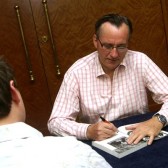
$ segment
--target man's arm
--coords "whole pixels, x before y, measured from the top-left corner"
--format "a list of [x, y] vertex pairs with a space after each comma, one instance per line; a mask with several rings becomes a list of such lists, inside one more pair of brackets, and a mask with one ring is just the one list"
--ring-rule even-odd
[[50, 118], [48, 122], [48, 128], [50, 132], [51, 133], [57, 135], [63, 135], [61, 136], [70, 135], [75, 136], [80, 139], [87, 139], [86, 132], [87, 128], [89, 124], [80, 123], [76, 122], [76, 119], [78, 115], [80, 110], [79, 99], [79, 87], [77, 82], [75, 79], [74, 74], [70, 73], [66, 73], [63, 81], [55, 101], [52, 112]]
[[[161, 70], [151, 59], [147, 58], [146, 61], [147, 62], [143, 64], [145, 68], [144, 71], [144, 79], [145, 87], [147, 87], [150, 91], [152, 93], [152, 97], [155, 102], [159, 104], [163, 104], [161, 108], [158, 112], [158, 114], [163, 115], [168, 122], [168, 78]], [[161, 130], [167, 123], [163, 124], [164, 123], [160, 122], [157, 116], [153, 116], [152, 118], [144, 122], [139, 123], [132, 126], [127, 127], [127, 129], [129, 129], [134, 130], [128, 139], [128, 142], [129, 144], [134, 143], [136, 144], [142, 139], [146, 136], [149, 136], [149, 139], [148, 144], [150, 145], [158, 134]]]

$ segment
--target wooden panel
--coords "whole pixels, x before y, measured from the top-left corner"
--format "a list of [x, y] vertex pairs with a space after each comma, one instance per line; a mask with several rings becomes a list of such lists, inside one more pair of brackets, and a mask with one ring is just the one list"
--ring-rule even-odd
[[167, 51], [168, 49], [168, 1], [166, 0], [161, 0], [161, 3], [163, 15], [164, 27], [166, 37], [167, 47]]
[[[48, 87], [41, 57], [39, 48], [34, 24], [31, 10], [30, 5], [28, 0], [19, 0], [15, 2], [10, 0], [0, 0], [0, 9], [1, 13], [0, 18], [0, 23], [1, 27], [0, 32], [0, 55], [4, 55], [9, 63], [11, 64], [15, 71], [16, 77], [25, 105], [27, 113], [27, 118], [26, 122], [47, 134], [48, 131], [46, 125], [48, 119], [51, 111], [51, 102]], [[33, 82], [30, 81], [28, 70], [26, 64], [25, 54], [18, 22], [15, 11], [14, 6], [19, 4], [22, 24], [29, 53], [32, 65], [33, 73], [35, 77], [35, 81]]]
[[[56, 68], [54, 62], [54, 55], [53, 53], [52, 46], [49, 34], [47, 23], [45, 15], [45, 11], [42, 2], [42, 0], [39, 1], [33, 0], [30, 1], [32, 7], [33, 13], [37, 34], [38, 41], [41, 52], [43, 58], [43, 62], [44, 68], [46, 74], [46, 78], [48, 83], [49, 89], [49, 93], [51, 98], [52, 106], [59, 88], [62, 81], [62, 77], [64, 76], [59, 76], [58, 78]], [[57, 39], [54, 38], [54, 43], [55, 41], [57, 45]], [[45, 42], [43, 39], [45, 36], [47, 39]], [[62, 71], [61, 73], [63, 74]], [[51, 111], [50, 112], [51, 114]]]
[[[139, 1], [135, 0], [91, 0], [82, 0], [47, 0], [49, 17], [51, 22], [51, 27], [56, 48], [62, 76], [58, 78], [56, 74], [51, 43], [49, 36], [42, 0], [18, 0], [14, 1], [8, 0], [0, 0], [0, 6], [1, 13], [0, 20], [1, 25], [0, 34], [1, 37], [0, 54], [5, 56], [15, 69], [18, 82], [25, 104], [27, 112], [27, 122], [39, 129], [47, 133], [47, 128], [46, 124], [51, 112], [51, 109], [60, 85], [64, 74], [69, 67], [78, 59], [95, 50], [92, 42], [92, 38], [94, 31], [94, 23], [102, 15], [113, 12], [122, 14], [127, 16], [132, 20], [134, 30], [130, 44], [130, 49], [141, 51], [149, 55], [152, 60], [161, 67], [161, 68], [168, 76], [167, 58], [168, 60], [166, 35], [167, 31], [167, 10], [168, 4], [166, 0], [143, 0]], [[15, 5], [19, 5], [21, 14], [22, 22], [24, 29], [25, 37], [32, 65], [33, 72], [35, 76], [35, 83], [30, 82], [25, 59], [25, 55], [16, 15], [14, 8]], [[150, 99], [150, 106], [152, 110], [158, 108]], [[45, 43], [41, 38], [45, 36], [49, 38]]]

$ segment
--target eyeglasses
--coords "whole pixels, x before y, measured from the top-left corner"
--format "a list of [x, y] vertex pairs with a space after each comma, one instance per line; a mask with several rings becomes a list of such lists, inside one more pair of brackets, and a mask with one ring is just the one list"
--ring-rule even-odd
[[125, 44], [121, 44], [117, 46], [107, 43], [102, 43], [99, 38], [97, 38], [100, 43], [101, 47], [106, 50], [110, 52], [111, 51], [112, 51], [115, 47], [117, 51], [120, 52], [125, 52], [127, 48], [127, 45]]

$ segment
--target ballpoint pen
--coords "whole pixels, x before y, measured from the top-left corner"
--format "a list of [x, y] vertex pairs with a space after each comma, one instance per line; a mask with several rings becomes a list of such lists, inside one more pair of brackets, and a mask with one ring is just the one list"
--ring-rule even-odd
[[102, 121], [107, 123], [111, 123], [104, 118], [105, 117], [99, 116]]
[[[111, 122], [106, 120], [105, 118], [99, 115], [100, 119], [104, 122], [110, 124], [111, 124]], [[118, 133], [118, 130], [115, 132]]]

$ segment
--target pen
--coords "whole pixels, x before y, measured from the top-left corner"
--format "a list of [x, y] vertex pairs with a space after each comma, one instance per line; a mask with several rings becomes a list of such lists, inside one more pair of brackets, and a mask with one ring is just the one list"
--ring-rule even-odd
[[103, 122], [110, 123], [110, 122], [106, 120], [106, 119], [101, 116], [100, 117], [100, 118]]

